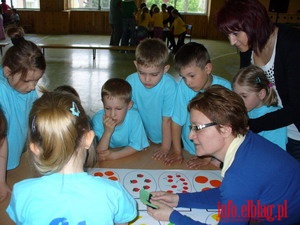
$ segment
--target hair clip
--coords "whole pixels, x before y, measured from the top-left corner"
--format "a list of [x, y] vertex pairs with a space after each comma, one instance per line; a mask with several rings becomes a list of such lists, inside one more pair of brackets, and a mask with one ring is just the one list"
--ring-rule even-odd
[[34, 132], [35, 134], [36, 128], [35, 123], [36, 117], [35, 115], [32, 120], [31, 129], [33, 134]]
[[272, 88], [273, 86], [272, 82], [271, 84], [270, 82], [268, 85], [269, 88]]
[[70, 108], [70, 110], [72, 114], [73, 115], [79, 117], [80, 113], [79, 109], [78, 108], [76, 103], [74, 102], [72, 102], [72, 108]]
[[256, 84], [260, 84], [261, 83], [261, 79], [258, 77], [256, 77], [255, 82]]

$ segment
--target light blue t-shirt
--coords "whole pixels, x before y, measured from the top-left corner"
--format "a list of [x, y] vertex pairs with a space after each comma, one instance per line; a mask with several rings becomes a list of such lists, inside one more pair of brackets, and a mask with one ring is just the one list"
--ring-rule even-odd
[[[198, 92], [196, 92], [187, 86], [183, 79], [180, 79], [176, 95], [176, 99], [175, 100], [176, 104], [174, 104], [174, 109], [172, 117], [172, 121], [181, 126], [182, 126], [182, 131], [181, 135], [184, 149], [188, 151], [190, 154], [195, 155], [196, 153], [194, 144], [189, 138], [190, 129], [189, 131], [190, 120], [190, 116], [187, 107], [191, 99], [195, 97], [196, 96]], [[212, 75], [212, 84], [210, 85], [221, 85], [231, 90], [231, 83], [227, 80], [218, 76]]]
[[[258, 134], [262, 136], [272, 142], [276, 144], [284, 150], [286, 150], [287, 136], [287, 127], [283, 127], [276, 129], [272, 130], [259, 132]], [[258, 108], [255, 108], [247, 113], [250, 119], [254, 119], [262, 116], [268, 113], [279, 110], [280, 108], [281, 107], [268, 106], [264, 105]]]
[[119, 182], [99, 177], [95, 177], [83, 172], [72, 174], [63, 174], [57, 173], [37, 178], [27, 179], [23, 181], [19, 182], [14, 185], [10, 203], [6, 211], [10, 217], [16, 224], [29, 225], [40, 225], [42, 224], [57, 225], [67, 224], [72, 225], [112, 225], [115, 223], [125, 223], [133, 220], [137, 214], [136, 202], [132, 197]]
[[11, 87], [3, 73], [3, 67], [0, 70], [0, 106], [3, 111], [7, 121], [8, 127], [7, 133], [8, 147], [8, 153], [7, 170], [16, 168], [19, 164], [20, 158], [23, 151], [27, 136], [28, 125], [29, 115], [33, 102], [38, 98], [36, 91], [34, 90], [26, 94], [22, 94]]
[[[133, 109], [128, 110], [124, 119], [123, 123], [115, 127], [114, 131], [111, 137], [109, 146], [112, 148], [124, 147], [129, 146], [136, 150], [140, 151], [149, 146], [149, 144], [145, 130], [140, 116], [136, 109]], [[104, 110], [101, 110], [95, 114], [92, 119], [92, 126], [96, 136], [98, 142], [102, 136], [104, 132], [104, 128], [103, 119], [105, 113]]]
[[131, 84], [133, 91], [132, 95], [132, 99], [134, 103], [134, 107], [137, 108], [141, 116], [148, 138], [153, 142], [157, 144], [162, 143], [162, 123], [163, 117], [171, 117], [173, 109], [176, 91], [177, 87], [177, 83], [174, 77], [169, 74], [163, 74], [162, 78], [158, 84], [152, 88], [146, 88], [141, 82], [139, 78], [138, 73], [133, 73], [125, 79]]

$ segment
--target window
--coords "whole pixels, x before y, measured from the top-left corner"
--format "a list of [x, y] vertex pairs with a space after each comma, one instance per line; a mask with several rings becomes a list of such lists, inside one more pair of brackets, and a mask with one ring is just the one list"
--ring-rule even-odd
[[[206, 14], [207, 12], [207, 4], [208, 0], [156, 0], [146, 0], [148, 8], [150, 8], [152, 4], [156, 4], [160, 7], [162, 3], [166, 3], [167, 5], [171, 5], [175, 7], [179, 12], [188, 13]], [[69, 3], [71, 9], [77, 9], [75, 8], [85, 9], [83, 8], [90, 9], [96, 9], [109, 10], [110, 0], [69, 0], [70, 5]], [[30, 0], [33, 1], [35, 0]]]
[[188, 13], [206, 14], [207, 12], [207, 4], [208, 0], [163, 0], [163, 2], [160, 0], [147, 0], [147, 7], [150, 8], [152, 4], [156, 4], [160, 9], [161, 4], [164, 3], [168, 5], [170, 5], [177, 9], [179, 12]]
[[99, 9], [108, 10], [109, 8], [110, 0], [69, 0], [69, 4], [71, 9]]
[[40, 8], [40, 0], [6, 0], [6, 3], [12, 7], [17, 8], [23, 8], [27, 9], [26, 8], [30, 9], [35, 8]]

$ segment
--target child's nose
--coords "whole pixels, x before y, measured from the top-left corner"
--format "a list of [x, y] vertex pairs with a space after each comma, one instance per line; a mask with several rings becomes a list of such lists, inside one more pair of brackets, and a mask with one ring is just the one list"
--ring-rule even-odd
[[149, 82], [151, 78], [150, 79], [150, 75], [146, 75], [145, 80], [146, 78], [146, 82]]
[[35, 89], [36, 85], [34, 82], [31, 82], [29, 86], [30, 91], [31, 91]]
[[196, 133], [191, 130], [189, 133], [188, 139], [189, 138], [191, 140], [193, 140], [195, 135], [195, 134]]
[[111, 110], [111, 116], [113, 117], [115, 114], [115, 110]]

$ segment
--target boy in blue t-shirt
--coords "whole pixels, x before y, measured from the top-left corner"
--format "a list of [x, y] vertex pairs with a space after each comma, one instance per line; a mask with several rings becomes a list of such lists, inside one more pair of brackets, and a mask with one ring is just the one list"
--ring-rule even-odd
[[138, 45], [135, 54], [135, 59], [134, 63], [138, 72], [129, 75], [126, 79], [131, 85], [133, 89], [133, 97], [134, 107], [139, 111], [148, 137], [153, 143], [158, 144], [158, 148], [154, 150], [153, 158], [157, 160], [163, 159], [169, 152], [171, 145], [171, 117], [174, 104], [175, 96], [177, 85], [175, 78], [167, 73], [170, 67], [168, 64], [169, 54], [168, 49], [165, 43], [159, 39], [154, 38], [152, 39], [145, 39]]
[[[97, 138], [97, 149], [99, 161], [113, 160], [131, 155], [138, 151], [146, 149], [149, 145], [149, 144], [143, 125], [140, 115], [135, 109], [131, 109], [133, 103], [131, 99], [132, 97], [132, 89], [129, 83], [123, 79], [117, 78], [110, 78], [103, 86], [101, 92], [101, 96], [104, 108], [95, 114], [92, 119], [92, 126]], [[119, 150], [111, 150], [115, 148], [122, 148]]]
[[177, 90], [175, 102], [172, 117], [172, 148], [173, 152], [164, 160], [165, 164], [169, 165], [175, 162], [183, 162], [183, 156], [182, 154], [183, 148], [191, 154], [191, 155], [196, 155], [190, 159], [186, 163], [187, 167], [192, 168], [198, 168], [203, 165], [210, 163], [218, 167], [221, 163], [209, 157], [197, 157], [195, 151], [195, 144], [189, 139], [190, 127], [190, 116], [187, 109], [187, 106], [190, 100], [199, 92], [203, 92], [208, 87], [216, 84], [221, 85], [231, 90], [231, 83], [225, 79], [212, 74], [212, 65], [209, 54], [206, 48], [202, 44], [191, 42], [186, 44], [179, 49], [174, 58], [174, 64], [175, 68], [179, 73], [182, 78], [179, 82]]

